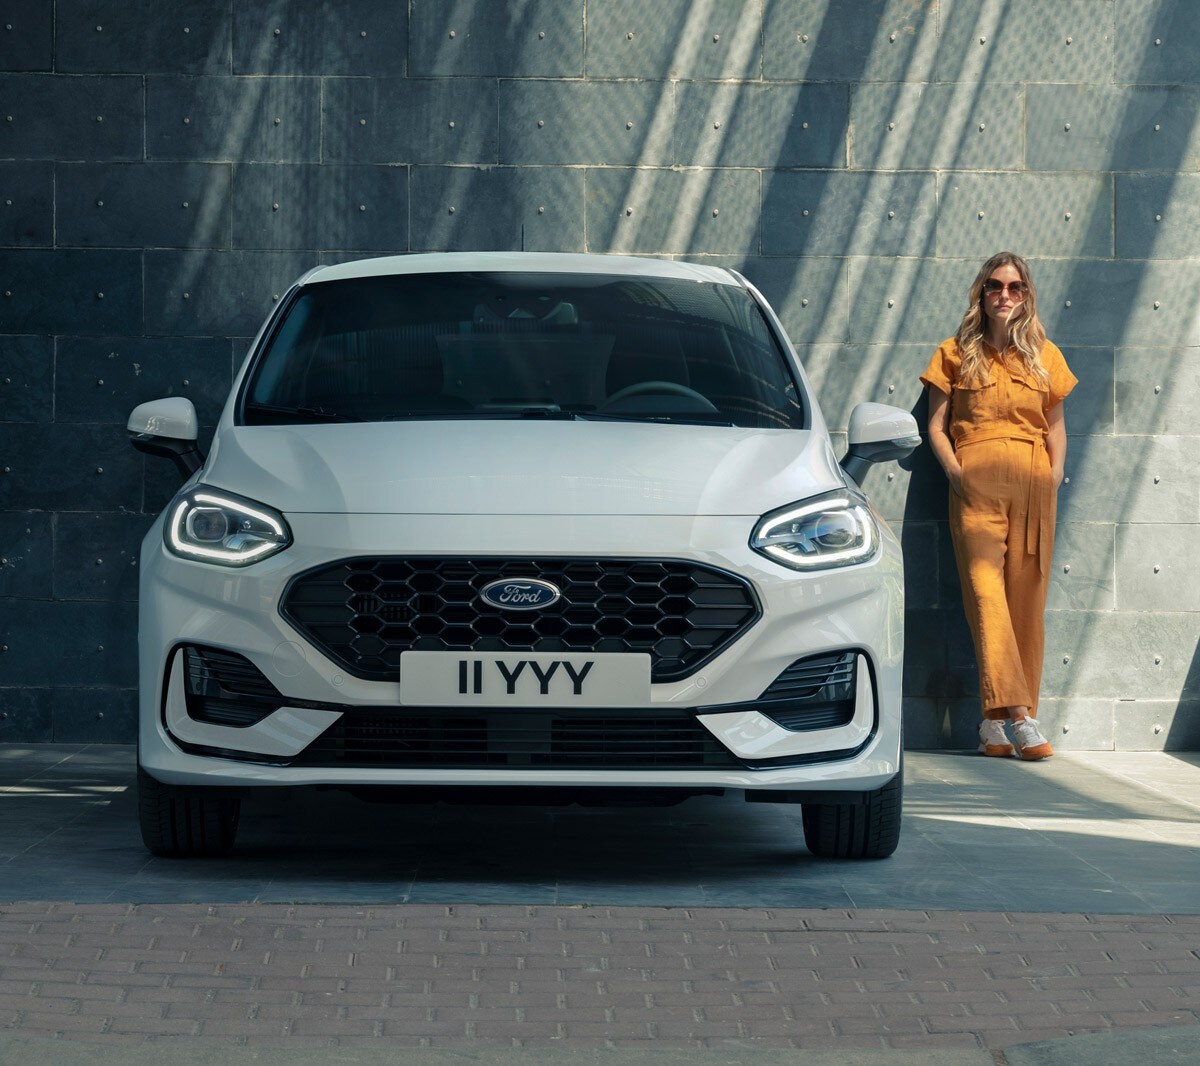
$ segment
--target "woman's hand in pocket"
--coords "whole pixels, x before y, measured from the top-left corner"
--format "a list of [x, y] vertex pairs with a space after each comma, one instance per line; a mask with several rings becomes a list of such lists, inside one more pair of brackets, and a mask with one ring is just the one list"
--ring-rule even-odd
[[954, 493], [960, 497], [964, 497], [963, 482], [963, 473], [961, 465], [956, 463], [953, 468], [947, 469], [946, 474], [951, 487]]

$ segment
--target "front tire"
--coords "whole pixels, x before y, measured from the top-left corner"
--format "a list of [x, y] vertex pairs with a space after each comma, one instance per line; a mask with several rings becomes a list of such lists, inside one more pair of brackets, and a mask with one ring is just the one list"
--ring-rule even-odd
[[866, 803], [847, 805], [816, 803], [803, 803], [802, 816], [805, 844], [813, 855], [822, 858], [849, 859], [877, 859], [890, 857], [898, 846], [902, 816], [903, 770], [880, 788], [867, 794]]
[[153, 855], [165, 857], [216, 857], [228, 854], [235, 841], [240, 816], [240, 798], [230, 790], [210, 787], [168, 785], [156, 780], [139, 766], [137, 776], [139, 821], [143, 843]]

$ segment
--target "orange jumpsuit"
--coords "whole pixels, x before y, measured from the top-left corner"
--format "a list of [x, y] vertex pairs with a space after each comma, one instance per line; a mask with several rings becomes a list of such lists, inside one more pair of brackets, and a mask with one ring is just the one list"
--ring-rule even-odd
[[1006, 707], [1025, 706], [1036, 717], [1044, 651], [1044, 619], [1056, 520], [1056, 492], [1045, 442], [1049, 429], [1047, 412], [1066, 397], [1077, 382], [1059, 349], [1047, 340], [1040, 356], [1050, 379], [1048, 389], [1026, 372], [1014, 349], [1005, 359], [993, 352], [989, 381], [967, 386], [958, 381], [961, 359], [955, 339], [946, 340], [938, 349], [920, 381], [951, 396], [948, 432], [962, 469], [962, 496], [950, 490], [949, 520], [967, 620], [972, 633], [978, 665], [981, 704], [984, 718], [1007, 719]]

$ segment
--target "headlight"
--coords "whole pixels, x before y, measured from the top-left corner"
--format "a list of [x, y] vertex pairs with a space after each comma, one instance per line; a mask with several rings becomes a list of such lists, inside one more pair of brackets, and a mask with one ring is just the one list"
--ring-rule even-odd
[[222, 491], [200, 485], [182, 492], [170, 505], [164, 529], [164, 541], [169, 551], [182, 557], [225, 566], [242, 566], [258, 561], [285, 549], [292, 543], [291, 533], [282, 515], [265, 505]]
[[749, 543], [753, 549], [790, 568], [809, 571], [854, 565], [873, 559], [880, 549], [880, 533], [876, 521], [863, 499], [846, 492], [834, 492], [771, 513], [761, 518]]

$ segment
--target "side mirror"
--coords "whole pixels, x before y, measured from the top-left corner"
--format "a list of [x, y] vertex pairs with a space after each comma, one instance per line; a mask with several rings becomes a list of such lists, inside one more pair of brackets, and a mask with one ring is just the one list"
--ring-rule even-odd
[[128, 419], [127, 426], [133, 447], [146, 454], [170, 458], [185, 479], [189, 477], [203, 466], [204, 457], [197, 447], [198, 425], [195, 408], [190, 400], [180, 397], [170, 397], [147, 402], [136, 407]]
[[922, 441], [915, 418], [910, 412], [888, 405], [865, 402], [855, 406], [851, 413], [848, 430], [848, 450], [840, 465], [851, 479], [860, 485], [872, 463], [906, 458]]

